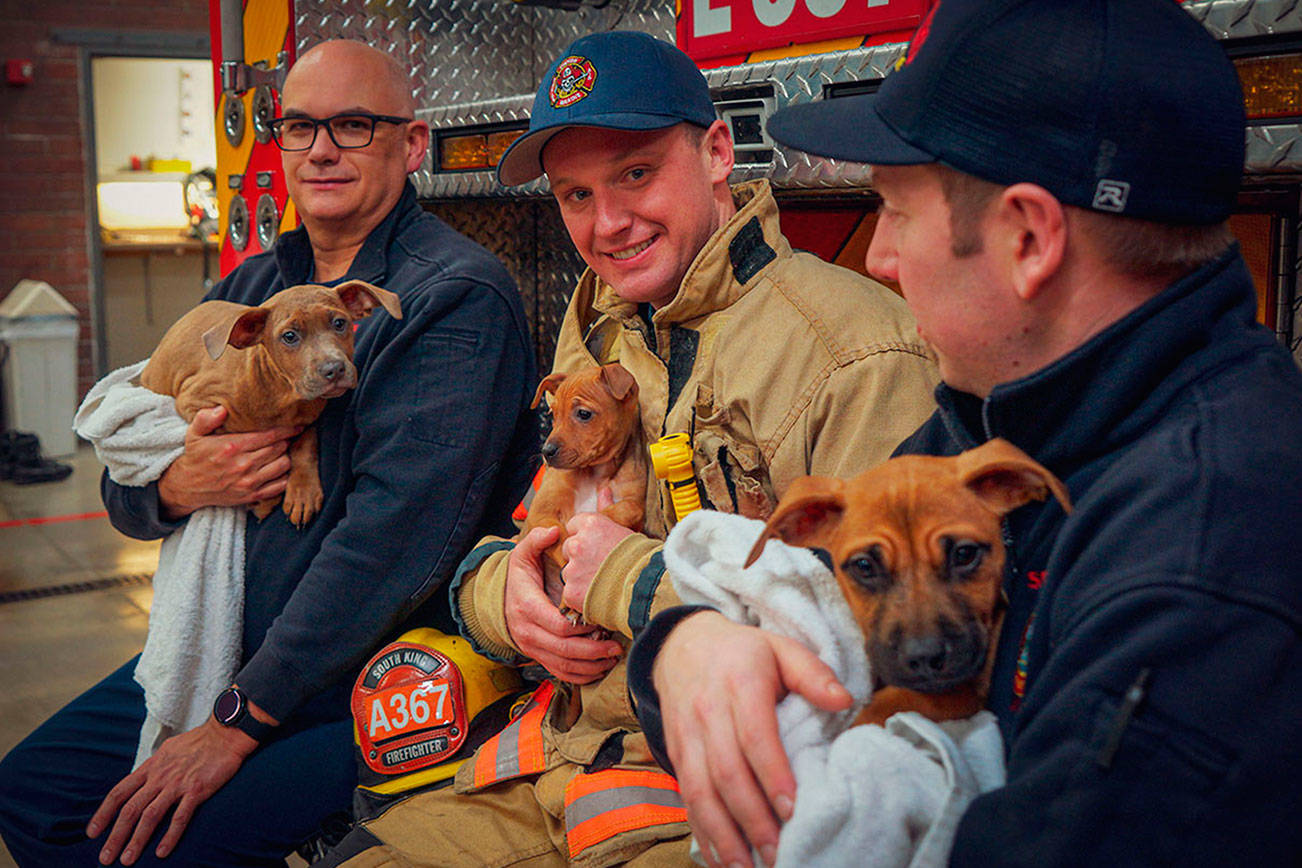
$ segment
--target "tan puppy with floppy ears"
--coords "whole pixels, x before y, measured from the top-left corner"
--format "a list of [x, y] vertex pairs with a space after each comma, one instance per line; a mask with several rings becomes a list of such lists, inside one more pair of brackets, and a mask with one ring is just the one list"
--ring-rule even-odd
[[[529, 510], [520, 538], [536, 527], [558, 526], [561, 535], [546, 551], [543, 559], [546, 593], [559, 606], [563, 587], [559, 574], [566, 561], [560, 550], [567, 535], [566, 524], [578, 512], [599, 512], [621, 525], [640, 532], [644, 518], [647, 472], [645, 452], [641, 440], [637, 384], [630, 373], [618, 363], [590, 367], [573, 374], [553, 373], [540, 382], [532, 406], [537, 407], [546, 393], [551, 393], [552, 430], [541, 450], [548, 466]], [[601, 508], [599, 494], [607, 486], [613, 502]]]
[[[313, 424], [329, 400], [356, 386], [357, 373], [353, 363], [353, 323], [381, 305], [394, 318], [403, 317], [398, 295], [357, 279], [329, 288], [317, 285], [301, 285], [284, 289], [256, 307], [224, 301], [205, 301], [186, 314], [167, 331], [141, 375], [141, 384], [152, 391], [175, 397], [177, 412], [189, 423], [199, 410], [222, 404], [229, 411], [221, 433], [257, 431], [279, 426], [306, 426], [289, 447], [291, 467], [283, 508], [296, 527], [304, 527], [322, 507], [323, 494], [317, 470], [317, 440]], [[269, 515], [281, 498], [258, 502], [253, 509], [259, 519]]]
[[855, 724], [881, 723], [896, 712], [912, 710], [938, 721], [970, 717], [983, 707], [988, 688], [993, 645], [998, 635], [1004, 554], [1001, 518], [1021, 505], [1053, 495], [1070, 512], [1068, 492], [1054, 475], [1006, 440], [996, 439], [953, 457], [899, 456], [846, 481], [808, 476], [792, 483], [749, 555], [746, 566], [759, 557], [768, 539], [775, 537], [791, 545], [822, 548], [830, 552], [836, 577], [863, 632], [875, 690]]

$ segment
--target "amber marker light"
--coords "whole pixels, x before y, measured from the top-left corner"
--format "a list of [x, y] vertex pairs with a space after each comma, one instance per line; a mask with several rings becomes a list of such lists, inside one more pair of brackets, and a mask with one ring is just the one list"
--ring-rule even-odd
[[1251, 119], [1262, 119], [1295, 116], [1302, 116], [1302, 54], [1289, 54], [1267, 57], [1238, 59], [1235, 63], [1245, 97], [1247, 117]]
[[489, 168], [488, 151], [485, 135], [481, 133], [440, 138], [439, 144], [441, 169], [450, 171]]
[[486, 144], [488, 162], [490, 166], [497, 166], [505, 152], [515, 140], [525, 134], [526, 129], [518, 129], [488, 133]]

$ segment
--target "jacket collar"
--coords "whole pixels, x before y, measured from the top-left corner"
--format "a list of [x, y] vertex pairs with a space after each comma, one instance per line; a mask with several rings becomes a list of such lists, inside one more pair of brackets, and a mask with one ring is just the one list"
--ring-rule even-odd
[[[731, 187], [737, 213], [710, 238], [691, 264], [674, 299], [654, 314], [652, 320], [657, 327], [686, 322], [728, 307], [755, 285], [755, 278], [769, 262], [790, 257], [791, 249], [780, 231], [777, 206], [767, 179], [760, 179]], [[637, 305], [620, 297], [588, 268], [580, 282], [580, 291], [588, 284], [595, 289], [594, 309], [624, 321], [636, 317]]]
[[[389, 273], [389, 249], [396, 234], [421, 211], [414, 186], [408, 180], [400, 198], [393, 208], [368, 236], [350, 266], [344, 279], [359, 279], [375, 284], [382, 284]], [[273, 250], [285, 287], [312, 282], [314, 270], [314, 258], [306, 227], [301, 226], [280, 236]]]
[[[1253, 327], [1257, 301], [1250, 276], [1236, 245], [1224, 255], [1178, 281], [1064, 357], [1027, 377], [996, 386], [984, 401], [941, 384], [935, 392], [944, 424], [963, 450], [996, 436], [1006, 438], [1062, 476], [1146, 432], [1176, 393], [1213, 366], [1274, 341], [1266, 330]], [[1240, 338], [1226, 341], [1220, 338], [1237, 332]]]

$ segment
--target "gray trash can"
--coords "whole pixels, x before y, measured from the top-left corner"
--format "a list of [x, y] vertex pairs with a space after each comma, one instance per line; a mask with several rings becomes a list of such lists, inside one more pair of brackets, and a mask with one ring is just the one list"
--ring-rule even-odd
[[43, 454], [52, 457], [70, 456], [76, 451], [76, 439], [71, 427], [77, 399], [77, 342], [79, 331], [76, 309], [46, 282], [22, 279], [0, 304], [0, 350], [3, 354], [3, 396], [6, 423], [11, 430], [33, 432], [39, 437]]

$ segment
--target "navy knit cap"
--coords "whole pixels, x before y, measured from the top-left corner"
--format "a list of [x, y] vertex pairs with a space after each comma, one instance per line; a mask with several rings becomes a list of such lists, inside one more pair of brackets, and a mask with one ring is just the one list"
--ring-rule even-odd
[[906, 165], [938, 162], [996, 183], [1035, 182], [1066, 204], [1173, 224], [1212, 224], [1226, 219], [1234, 206], [1244, 163], [1244, 106], [1237, 75], [1218, 42], [1174, 0], [940, 0], [915, 34], [903, 66], [887, 77], [877, 93], [792, 106], [773, 115], [767, 130], [780, 143], [823, 156], [883, 165]]
[[707, 83], [691, 59], [674, 45], [636, 31], [612, 31], [583, 36], [565, 49], [543, 77], [534, 101], [527, 133], [515, 141], [499, 161], [497, 179], [506, 186], [526, 183], [542, 175], [541, 150], [554, 135], [574, 125], [627, 130], [661, 129], [685, 121], [707, 128], [716, 118]]

